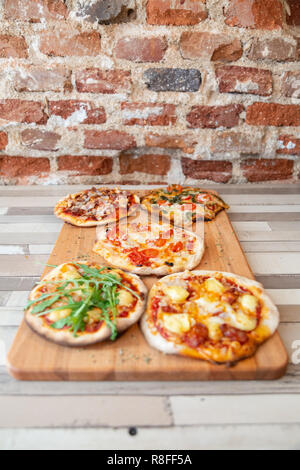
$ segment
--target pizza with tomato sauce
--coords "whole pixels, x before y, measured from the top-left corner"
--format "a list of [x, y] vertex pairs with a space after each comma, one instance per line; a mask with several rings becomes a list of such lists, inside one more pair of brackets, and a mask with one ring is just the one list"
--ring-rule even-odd
[[114, 341], [120, 332], [125, 330], [138, 321], [144, 311], [147, 292], [145, 285], [136, 275], [107, 267], [102, 267], [94, 263], [78, 262], [64, 263], [57, 267], [44, 277], [31, 293], [25, 311], [25, 320], [32, 330], [47, 339], [59, 344], [67, 346], [84, 346], [100, 342], [109, 338]]
[[234, 363], [239, 360], [252, 356], [260, 345], [273, 335], [279, 325], [279, 314], [276, 307], [261, 285], [255, 281], [230, 273], [211, 271], [187, 271], [183, 273], [167, 276], [155, 283], [150, 292], [146, 312], [142, 319], [141, 327], [146, 339], [151, 346], [168, 354], [177, 354], [196, 358], [216, 363]]
[[97, 188], [93, 188], [79, 192], [75, 194], [70, 194], [57, 203], [54, 212], [56, 216], [73, 225], [84, 227], [89, 227], [101, 225], [108, 223], [114, 222], [131, 215], [135, 212], [140, 201], [138, 196], [119, 189], [113, 189]]
[[167, 188], [163, 188], [156, 190], [145, 196], [142, 200], [142, 205], [150, 212], [160, 214], [174, 222], [181, 225], [183, 221], [187, 225], [191, 224], [199, 220], [204, 220], [209, 221], [214, 219], [219, 212], [229, 207], [221, 198], [212, 192], [191, 187], [183, 187], [179, 185], [172, 185]]
[[147, 222], [133, 222], [121, 222], [116, 226], [100, 227], [97, 232], [97, 241], [94, 247], [94, 252], [102, 256], [110, 265], [118, 267], [137, 274], [148, 275], [152, 274], [163, 275], [195, 268], [200, 262], [202, 258], [204, 250], [204, 244], [203, 239], [191, 232], [162, 223], [151, 221], [151, 224]]

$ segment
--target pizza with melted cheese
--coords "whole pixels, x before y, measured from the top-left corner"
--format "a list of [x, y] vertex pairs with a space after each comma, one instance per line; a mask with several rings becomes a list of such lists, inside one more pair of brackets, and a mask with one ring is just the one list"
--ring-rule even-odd
[[125, 330], [138, 321], [144, 310], [145, 306], [147, 290], [142, 281], [135, 275], [107, 267], [102, 267], [94, 263], [79, 262], [64, 263], [57, 267], [44, 277], [40, 283], [31, 292], [25, 312], [25, 321], [38, 334], [56, 343], [67, 346], [84, 346], [100, 342], [109, 338], [114, 341], [120, 332]]
[[202, 238], [191, 232], [167, 224], [151, 221], [151, 223], [137, 222], [121, 222], [116, 226], [100, 227], [97, 232], [97, 241], [94, 247], [93, 251], [102, 256], [110, 265], [118, 267], [137, 274], [147, 275], [152, 274], [163, 275], [195, 268], [200, 262], [202, 258], [204, 250], [204, 243]]
[[145, 196], [142, 200], [142, 204], [150, 213], [160, 214], [164, 217], [170, 219], [172, 222], [177, 221], [181, 225], [183, 221], [186, 226], [200, 220], [210, 221], [214, 219], [219, 212], [229, 207], [221, 198], [212, 192], [191, 187], [183, 187], [179, 185], [173, 185], [166, 188], [157, 189]]
[[147, 310], [142, 319], [141, 327], [146, 339], [151, 346], [168, 354], [177, 354], [196, 358], [216, 363], [234, 363], [239, 360], [253, 355], [260, 344], [264, 342], [273, 335], [279, 325], [279, 314], [276, 307], [264, 290], [262, 285], [252, 280], [228, 273], [212, 271], [187, 271], [183, 273], [164, 277], [153, 286], [149, 295]]
[[116, 221], [131, 215], [136, 211], [136, 208], [140, 201], [138, 196], [119, 189], [113, 189], [97, 188], [93, 188], [79, 192], [75, 194], [70, 194], [60, 201], [55, 207], [54, 214], [65, 221], [77, 226], [86, 227], [98, 226]]

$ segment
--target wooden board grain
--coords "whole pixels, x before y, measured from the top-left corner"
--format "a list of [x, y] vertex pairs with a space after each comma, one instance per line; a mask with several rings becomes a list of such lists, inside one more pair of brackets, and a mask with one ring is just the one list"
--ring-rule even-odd
[[[69, 381], [181, 381], [218, 380], [273, 380], [279, 378], [285, 373], [288, 362], [288, 356], [278, 333], [260, 347], [254, 357], [241, 361], [233, 367], [221, 366], [190, 358], [164, 355], [148, 346], [137, 324], [125, 332], [114, 344], [109, 341], [83, 348], [69, 348], [56, 345], [38, 336], [22, 321], [8, 356], [7, 361], [8, 370], [13, 377], [20, 380]], [[253, 278], [253, 275], [226, 213], [222, 211], [214, 221], [205, 224], [205, 254], [197, 269], [222, 270]], [[48, 263], [54, 265], [78, 259], [87, 259], [103, 263], [102, 259], [91, 251], [97, 234], [95, 228], [79, 228], [64, 224]], [[147, 276], [142, 278], [149, 289], [157, 278]], [[46, 267], [44, 274], [51, 269]]]

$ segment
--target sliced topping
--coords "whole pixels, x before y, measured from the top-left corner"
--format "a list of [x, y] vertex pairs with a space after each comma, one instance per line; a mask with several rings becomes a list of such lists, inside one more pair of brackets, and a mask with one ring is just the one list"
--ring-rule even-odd
[[221, 339], [222, 335], [221, 326], [224, 322], [221, 318], [217, 317], [211, 317], [206, 319], [205, 323], [208, 329], [209, 333], [209, 338], [215, 341], [217, 341]]
[[78, 271], [75, 266], [69, 265], [68, 265], [67, 264], [66, 269], [63, 273], [62, 271], [62, 278], [68, 280], [76, 279], [80, 279], [81, 277], [80, 273]]
[[197, 323], [184, 335], [183, 340], [188, 346], [192, 348], [196, 348], [199, 346], [204, 344], [209, 338], [209, 333], [208, 328], [204, 325], [200, 323]]
[[133, 303], [134, 299], [133, 295], [127, 290], [123, 289], [119, 291], [119, 301], [118, 306], [123, 307], [127, 307], [131, 305]]
[[188, 314], [164, 314], [163, 317], [163, 322], [165, 327], [170, 331], [177, 334], [180, 334], [188, 332], [192, 326], [193, 320]]
[[93, 308], [87, 312], [87, 316], [84, 319], [85, 323], [87, 323], [90, 325], [94, 324], [92, 323], [97, 323], [101, 321], [101, 317], [102, 311], [98, 308]]
[[224, 337], [229, 339], [232, 341], [236, 341], [243, 345], [247, 343], [248, 339], [248, 335], [246, 333], [235, 328], [225, 324], [222, 324], [220, 328]]
[[253, 330], [257, 327], [257, 321], [256, 317], [247, 315], [240, 310], [239, 311], [232, 313], [230, 316], [226, 317], [226, 323], [227, 323], [231, 326], [243, 331], [249, 332]]
[[252, 295], [247, 294], [243, 294], [239, 299], [241, 305], [243, 309], [244, 309], [248, 312], [255, 314], [257, 310], [258, 305], [258, 301], [256, 297]]
[[62, 319], [66, 318], [71, 314], [72, 310], [70, 309], [65, 309], [63, 310], [59, 310], [51, 312], [47, 317], [50, 322], [56, 322]]
[[220, 295], [224, 293], [226, 289], [225, 288], [221, 282], [214, 278], [210, 278], [206, 280], [204, 284], [207, 291], [210, 292], [215, 293]]
[[176, 286], [174, 285], [172, 286], [164, 286], [163, 289], [164, 293], [169, 297], [172, 302], [177, 303], [183, 303], [189, 296], [189, 292], [184, 288], [180, 286]]

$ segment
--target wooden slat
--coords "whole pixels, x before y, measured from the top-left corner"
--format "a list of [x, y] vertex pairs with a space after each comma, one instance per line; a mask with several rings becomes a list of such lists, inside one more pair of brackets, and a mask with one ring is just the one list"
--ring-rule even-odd
[[267, 450], [290, 450], [299, 449], [300, 424], [294, 424], [284, 425], [278, 424], [270, 425], [255, 425], [247, 426], [243, 425], [227, 426], [222, 425], [186, 426], [182, 427], [178, 426], [162, 428], [158, 427], [139, 428], [137, 435], [131, 436], [126, 428], [121, 429], [101, 428], [78, 429], [65, 427], [60, 429], [19, 429], [6, 429], [0, 430], [0, 450], [94, 450], [99, 449], [101, 442], [101, 448], [111, 450], [113, 455], [117, 444], [119, 450], [133, 451], [137, 449], [152, 450], [172, 450], [176, 449], [187, 450]]

